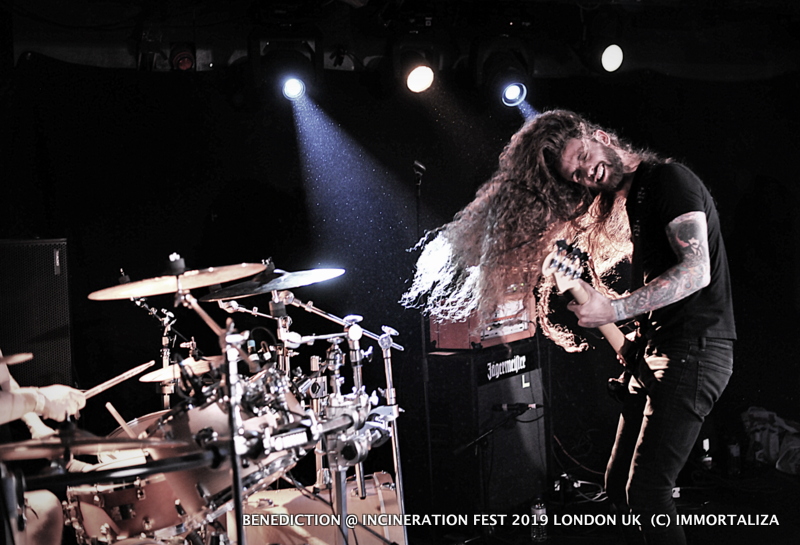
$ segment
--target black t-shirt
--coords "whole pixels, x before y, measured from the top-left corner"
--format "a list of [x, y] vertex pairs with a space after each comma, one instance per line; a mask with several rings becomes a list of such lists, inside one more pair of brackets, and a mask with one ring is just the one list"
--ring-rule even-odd
[[645, 326], [653, 340], [658, 341], [680, 337], [704, 337], [730, 339], [736, 338], [728, 263], [716, 207], [710, 194], [700, 179], [686, 166], [674, 162], [661, 164], [641, 164], [637, 170], [628, 195], [626, 204], [634, 246], [632, 265], [633, 276], [632, 283], [633, 288], [646, 284], [677, 263], [678, 259], [668, 240], [666, 228], [671, 221], [683, 214], [694, 211], [703, 211], [707, 217], [711, 273], [710, 285], [681, 300], [651, 312]]

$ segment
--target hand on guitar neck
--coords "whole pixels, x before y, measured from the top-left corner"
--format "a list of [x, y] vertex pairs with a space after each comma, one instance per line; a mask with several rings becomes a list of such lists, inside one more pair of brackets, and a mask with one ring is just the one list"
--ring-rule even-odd
[[627, 367], [634, 363], [635, 345], [613, 322], [614, 313], [609, 300], [580, 278], [587, 256], [584, 252], [560, 239], [556, 245], [556, 249], [545, 258], [542, 267], [542, 273], [546, 276], [553, 276], [559, 294], [569, 290], [574, 300], [567, 306], [579, 319], [578, 324], [585, 327], [597, 327], [617, 354], [620, 362]]

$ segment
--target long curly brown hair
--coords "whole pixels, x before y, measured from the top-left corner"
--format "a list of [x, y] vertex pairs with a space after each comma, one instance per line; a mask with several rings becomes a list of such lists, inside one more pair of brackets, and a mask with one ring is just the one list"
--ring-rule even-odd
[[[586, 347], [571, 332], [548, 321], [552, 283], [541, 275], [541, 263], [558, 239], [566, 239], [579, 245], [592, 256], [590, 270], [593, 284], [604, 293], [611, 293], [604, 280], [616, 264], [628, 257], [631, 250], [629, 230], [623, 200], [606, 193], [593, 195], [584, 186], [561, 179], [556, 172], [555, 165], [569, 139], [592, 136], [600, 127], [573, 112], [554, 109], [530, 119], [514, 134], [500, 156], [498, 170], [478, 190], [475, 198], [448, 223], [425, 236], [416, 247], [421, 250], [411, 288], [402, 296], [401, 305], [420, 308], [438, 322], [462, 321], [477, 314], [479, 327], [489, 325], [500, 305], [512, 300], [523, 300], [526, 320], [540, 324], [545, 334], [570, 351]], [[615, 146], [649, 161], [657, 158], [649, 152], [635, 149], [612, 132], [606, 130]]]

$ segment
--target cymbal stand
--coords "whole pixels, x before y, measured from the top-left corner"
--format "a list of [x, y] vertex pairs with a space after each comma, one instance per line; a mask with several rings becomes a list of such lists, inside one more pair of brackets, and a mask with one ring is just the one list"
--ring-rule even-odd
[[[163, 330], [161, 340], [161, 355], [162, 367], [165, 369], [170, 366], [171, 356], [171, 349], [174, 345], [178, 336], [185, 340], [187, 339], [177, 331], [173, 327], [177, 320], [173, 314], [165, 309], [158, 310], [151, 307], [147, 304], [144, 298], [132, 299], [135, 304], [146, 311], [157, 320], [160, 322]], [[164, 409], [170, 409], [170, 395], [175, 392], [175, 381], [165, 381], [160, 383], [160, 387], [162, 396], [162, 405]]]
[[[387, 406], [392, 410], [391, 414], [393, 418], [389, 422], [390, 434], [395, 472], [395, 484], [399, 511], [401, 516], [405, 515], [404, 498], [404, 490], [399, 445], [397, 421], [400, 412], [396, 397], [396, 392], [393, 382], [392, 359], [391, 351], [392, 343], [392, 337], [400, 334], [391, 327], [383, 325], [382, 329], [383, 333], [379, 339], [379, 345], [382, 351], [385, 371], [386, 389], [385, 395]], [[408, 543], [407, 529], [403, 525], [404, 543]]]
[[[347, 515], [346, 472], [341, 470], [336, 464], [332, 463], [329, 456], [329, 468], [335, 513], [340, 516], [339, 534], [337, 534], [337, 543], [340, 536], [345, 544], [349, 544], [349, 529], [345, 523]], [[341, 387], [344, 380], [340, 372], [341, 368], [344, 364], [345, 355], [339, 346], [343, 339], [339, 337], [333, 337], [328, 340], [331, 344], [326, 353], [327, 369], [329, 373], [330, 387], [329, 398], [341, 399]], [[329, 445], [325, 444], [324, 451], [329, 452]], [[328, 437], [323, 437], [323, 441], [328, 442]]]
[[[363, 329], [358, 324], [363, 318], [358, 315], [349, 315], [344, 318], [345, 326], [345, 330], [349, 347], [349, 354], [353, 375], [354, 387], [354, 391], [358, 392], [362, 389], [363, 385], [362, 363], [364, 358], [364, 354], [361, 349], [359, 341], [363, 334]], [[359, 462], [355, 466], [356, 488], [359, 498], [363, 500], [366, 498], [366, 488], [363, 462]]]
[[[342, 326], [348, 326], [347, 322], [343, 319], [328, 313], [314, 306], [312, 301], [304, 303], [294, 297], [293, 293], [286, 291], [280, 292], [286, 303], [301, 308], [308, 312], [316, 314]], [[363, 330], [363, 335], [378, 342], [380, 337], [376, 334], [364, 329]], [[391, 347], [396, 350], [404, 351], [404, 348], [396, 343], [392, 342]]]
[[[349, 316], [344, 319], [335, 316], [315, 307], [311, 301], [304, 303], [296, 298], [289, 292], [281, 292], [281, 298], [287, 303], [328, 319], [335, 323], [345, 326], [349, 332], [357, 325], [362, 335], [377, 341], [383, 352], [387, 386], [386, 396], [387, 400], [387, 405], [391, 407], [394, 417], [390, 424], [394, 463], [398, 504], [403, 513], [403, 490], [398, 437], [396, 419], [399, 414], [399, 408], [396, 402], [396, 394], [393, 383], [391, 360], [391, 349], [403, 351], [403, 347], [392, 340], [392, 336], [398, 336], [398, 332], [390, 327], [383, 326], [383, 335], [379, 336], [360, 327], [357, 323], [361, 319], [354, 320]], [[331, 384], [334, 394], [340, 393], [337, 370], [333, 375]], [[351, 349], [351, 359], [354, 357]], [[336, 485], [337, 479], [333, 479]]]
[[[317, 477], [315, 487], [321, 490], [329, 488], [331, 482], [330, 473], [324, 466], [324, 456], [325, 452], [324, 443], [324, 437], [320, 437], [315, 448], [316, 473]], [[314, 386], [309, 389], [311, 400], [311, 408], [313, 413], [317, 415], [322, 414], [323, 400], [327, 397], [328, 393], [327, 384], [324, 376], [318, 376], [314, 379]], [[319, 356], [310, 356], [310, 369], [313, 375], [319, 375], [321, 362]]]
[[229, 313], [240, 312], [249, 314], [258, 317], [273, 319], [277, 319], [277, 317], [259, 312], [257, 306], [250, 309], [241, 306], [234, 300], [227, 301], [218, 301], [218, 306], [222, 309]]
[[246, 538], [243, 521], [243, 509], [242, 478], [240, 464], [240, 458], [247, 450], [246, 440], [243, 435], [243, 424], [241, 414], [241, 403], [243, 392], [243, 387], [238, 372], [237, 362], [239, 358], [247, 360], [248, 356], [242, 345], [247, 339], [248, 335], [235, 333], [233, 321], [229, 318], [226, 329], [221, 328], [200, 306], [197, 300], [187, 291], [182, 290], [180, 284], [180, 277], [178, 277], [178, 290], [176, 294], [176, 305], [181, 304], [195, 311], [200, 317], [218, 337], [221, 349], [225, 352], [227, 359], [227, 369], [223, 365], [223, 393], [228, 400], [229, 406], [228, 416], [231, 435], [230, 442], [230, 453], [233, 481], [232, 485], [237, 540], [239, 545], [246, 545]]
[[290, 362], [291, 350], [285, 341], [290, 333], [289, 329], [292, 323], [291, 317], [287, 315], [286, 308], [286, 292], [273, 291], [269, 306], [270, 306], [270, 312], [277, 321], [277, 335], [280, 345], [277, 349], [278, 368], [288, 376], [291, 376]]

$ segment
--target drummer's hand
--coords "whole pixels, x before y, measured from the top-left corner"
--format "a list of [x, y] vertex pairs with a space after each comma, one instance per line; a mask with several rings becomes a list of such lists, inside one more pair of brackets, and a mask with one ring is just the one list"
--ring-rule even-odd
[[39, 392], [45, 397], [45, 405], [41, 413], [43, 417], [59, 421], [63, 421], [69, 416], [75, 415], [86, 405], [86, 398], [82, 391], [64, 385], [57, 384], [39, 388]]
[[31, 439], [37, 439], [46, 437], [51, 435], [55, 433], [55, 430], [47, 425], [40, 421], [39, 423], [29, 426], [29, 430], [31, 434]]

